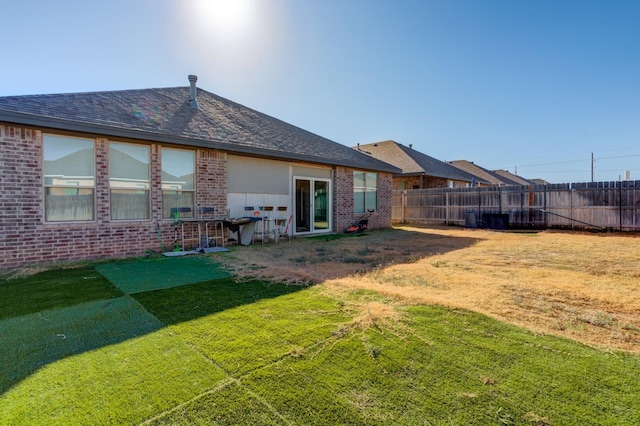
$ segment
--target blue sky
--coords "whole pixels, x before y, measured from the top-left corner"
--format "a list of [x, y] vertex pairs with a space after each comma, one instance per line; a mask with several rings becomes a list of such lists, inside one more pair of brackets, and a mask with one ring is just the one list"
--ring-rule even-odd
[[628, 169], [632, 180], [640, 180], [640, 1], [608, 0], [404, 0], [91, 0], [13, 0], [0, 3], [2, 55], [0, 70], [0, 96], [182, 86], [188, 86], [187, 74], [197, 74], [199, 87], [348, 146], [392, 139], [441, 160], [465, 159], [489, 169], [506, 169], [528, 178], [542, 178], [554, 182], [590, 181], [593, 152], [595, 181], [624, 179]]

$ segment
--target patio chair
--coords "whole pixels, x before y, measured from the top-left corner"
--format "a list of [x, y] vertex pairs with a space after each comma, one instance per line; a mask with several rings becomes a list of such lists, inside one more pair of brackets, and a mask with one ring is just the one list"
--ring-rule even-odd
[[273, 232], [276, 245], [282, 236], [286, 236], [290, 242], [291, 236], [290, 238], [289, 226], [291, 217], [287, 215], [287, 210], [288, 210], [286, 206], [278, 206], [276, 210], [276, 215], [274, 219], [274, 227]]
[[246, 216], [253, 219], [251, 221], [255, 222], [251, 239], [254, 244], [259, 237], [262, 241], [264, 238], [264, 225], [261, 211], [263, 207], [259, 207], [257, 210], [254, 206], [245, 206], [244, 208]]
[[266, 241], [267, 243], [271, 237], [272, 229], [272, 222], [275, 220], [272, 214], [274, 210], [274, 206], [259, 206], [259, 211], [263, 212], [261, 215], [262, 221], [261, 219], [260, 235], [263, 245]]

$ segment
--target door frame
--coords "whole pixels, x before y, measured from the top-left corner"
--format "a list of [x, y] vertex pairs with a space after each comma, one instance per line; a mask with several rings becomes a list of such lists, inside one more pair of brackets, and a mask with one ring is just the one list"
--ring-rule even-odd
[[[294, 235], [311, 235], [316, 234], [331, 233], [333, 228], [333, 192], [332, 179], [296, 175], [292, 177], [292, 204], [293, 208], [292, 229]], [[309, 196], [309, 212], [310, 218], [309, 231], [298, 232], [297, 229], [298, 204], [297, 183], [300, 180], [310, 182], [310, 189], [314, 189], [315, 182], [323, 182], [327, 184], [327, 199], [326, 212], [328, 224], [327, 228], [316, 230], [314, 226], [314, 221], [313, 219], [315, 207], [315, 200], [310, 191]]]

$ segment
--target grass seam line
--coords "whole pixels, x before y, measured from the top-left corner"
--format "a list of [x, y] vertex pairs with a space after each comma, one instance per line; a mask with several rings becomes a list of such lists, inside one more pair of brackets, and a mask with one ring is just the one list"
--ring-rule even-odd
[[216, 393], [225, 388], [233, 384], [237, 385], [250, 395], [258, 400], [274, 414], [286, 424], [292, 426], [296, 424], [282, 415], [269, 401], [251, 389], [242, 384], [241, 380], [231, 376], [229, 376], [212, 388], [193, 397], [188, 400], [158, 414], [139, 423], [139, 425], [147, 425], [153, 422], [169, 415], [194, 402], [198, 401], [207, 396]]
[[268, 400], [246, 386], [242, 384], [240, 380], [235, 379], [238, 385], [243, 389], [250, 395], [254, 397], [262, 403], [273, 413], [279, 418], [286, 424], [292, 426], [296, 424], [296, 423], [289, 420], [280, 413]]
[[213, 394], [229, 386], [229, 385], [239, 382], [234, 378], [228, 375], [228, 377], [219, 382], [217, 385], [181, 403], [176, 405], [173, 407], [158, 414], [143, 421], [138, 425], [143, 425], [150, 424], [154, 421], [159, 420], [166, 416], [171, 414], [188, 405], [199, 400], [208, 395]]
[[[182, 341], [193, 350], [202, 356], [213, 365], [225, 373], [228, 377], [218, 385], [213, 388], [194, 397], [162, 413], [155, 417], [158, 419], [175, 411], [181, 407], [198, 400], [206, 396], [214, 393], [226, 387], [231, 384], [236, 384], [262, 403], [279, 418], [286, 424], [291, 425], [295, 424], [287, 419], [271, 404], [263, 397], [253, 391], [242, 384], [242, 379], [252, 373], [259, 370], [279, 363], [292, 355], [286, 354], [279, 358], [273, 362], [251, 370], [237, 378], [232, 375], [223, 368], [213, 359], [208, 356], [203, 352], [194, 344], [188, 341]], [[154, 418], [146, 420], [143, 424], [149, 424]]]

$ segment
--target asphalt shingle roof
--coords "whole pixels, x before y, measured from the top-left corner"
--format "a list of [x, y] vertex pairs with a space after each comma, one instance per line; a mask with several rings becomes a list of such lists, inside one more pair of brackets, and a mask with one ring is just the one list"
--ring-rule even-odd
[[501, 177], [501, 179], [513, 182], [514, 185], [530, 185], [534, 183], [527, 179], [525, 179], [506, 170], [495, 170], [492, 172]]
[[453, 166], [465, 171], [487, 181], [493, 185], [530, 185], [532, 182], [503, 170], [491, 171], [466, 160], [457, 160], [448, 162]]
[[389, 172], [394, 173], [398, 171], [395, 167], [335, 142], [206, 91], [198, 89], [198, 98], [199, 109], [192, 108], [189, 103], [190, 87], [181, 87], [81, 93], [0, 97], [0, 120], [5, 122], [106, 135], [225, 150], [230, 152], [272, 158], [303, 161]]
[[418, 175], [422, 174], [442, 178], [461, 181], [470, 182], [474, 179], [479, 180], [476, 176], [470, 174], [451, 165], [392, 140], [362, 145], [353, 148], [367, 153], [373, 157], [391, 164], [401, 169], [401, 174], [405, 175], [409, 175], [413, 174]]

